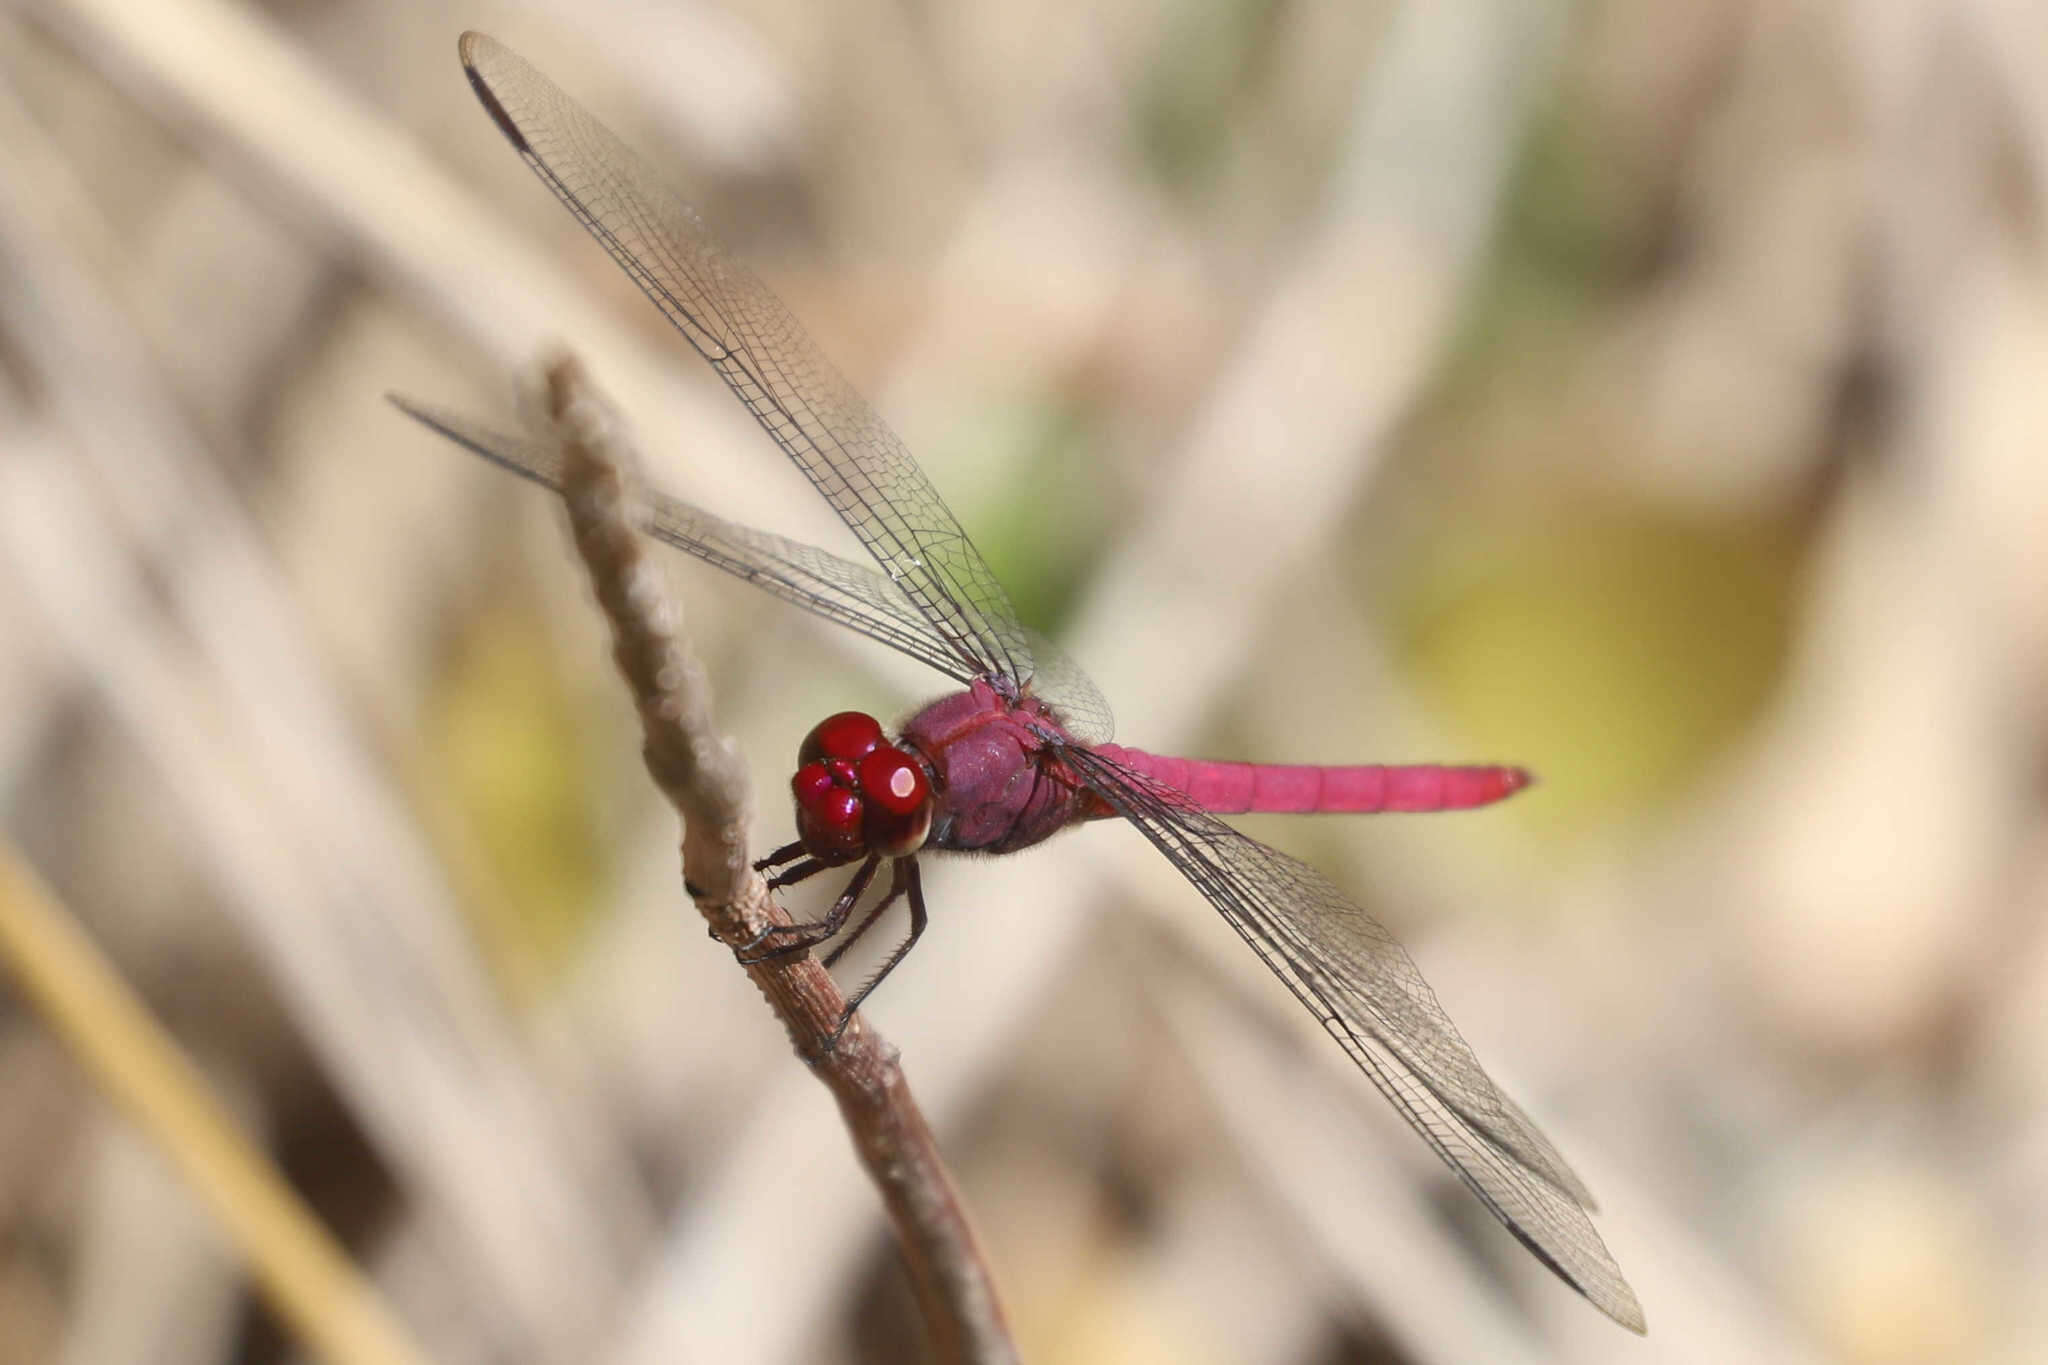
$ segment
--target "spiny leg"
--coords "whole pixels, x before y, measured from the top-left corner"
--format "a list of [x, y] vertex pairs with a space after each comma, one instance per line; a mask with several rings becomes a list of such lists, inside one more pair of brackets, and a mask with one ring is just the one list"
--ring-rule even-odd
[[[871, 883], [881, 863], [881, 855], [871, 855], [861, 866], [825, 917], [815, 922], [771, 926], [734, 951], [742, 965], [750, 965], [806, 950], [830, 938], [840, 930], [857, 902]], [[793, 940], [764, 951], [757, 951], [762, 943], [777, 935], [791, 935]]]
[[794, 861], [804, 853], [804, 846], [801, 841], [794, 841], [775, 850], [753, 864], [753, 870], [760, 872]]
[[839, 943], [835, 944], [821, 962], [829, 971], [902, 894], [901, 876], [893, 876], [890, 890], [857, 924]]
[[[861, 1005], [890, 973], [898, 966], [923, 933], [928, 920], [917, 862], [913, 856], [896, 859], [889, 895], [883, 900], [883, 907], [894, 901], [898, 895], [907, 895], [911, 923], [908, 935], [850, 1000], [828, 1039], [828, 1045], [836, 1043]], [[872, 914], [863, 924], [862, 929], [874, 921]]]

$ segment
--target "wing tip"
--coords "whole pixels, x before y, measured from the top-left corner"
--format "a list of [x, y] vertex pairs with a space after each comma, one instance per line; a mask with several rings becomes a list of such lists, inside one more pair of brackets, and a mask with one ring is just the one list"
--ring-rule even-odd
[[501, 132], [522, 155], [530, 155], [531, 149], [526, 138], [491, 88], [480, 68], [480, 63], [512, 56], [509, 49], [480, 31], [468, 30], [463, 33], [458, 42], [458, 54], [473, 91]]
[[1533, 1232], [1517, 1223], [1490, 1197], [1476, 1187], [1466, 1172], [1459, 1168], [1457, 1175], [1477, 1194], [1508, 1232], [1550, 1272], [1605, 1316], [1638, 1336], [1647, 1336], [1646, 1318], [1639, 1300], [1589, 1222], [1584, 1225], [1598, 1251], [1590, 1267], [1581, 1264], [1567, 1265], [1561, 1255], [1538, 1239]]

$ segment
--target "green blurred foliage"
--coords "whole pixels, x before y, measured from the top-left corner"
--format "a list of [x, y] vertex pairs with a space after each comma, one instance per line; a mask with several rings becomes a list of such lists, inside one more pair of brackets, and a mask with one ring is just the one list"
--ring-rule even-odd
[[1057, 395], [1040, 394], [981, 407], [950, 443], [955, 449], [966, 448], [959, 461], [990, 465], [1010, 471], [1007, 480], [969, 516], [971, 537], [990, 563], [1025, 623], [1051, 637], [1058, 634], [1110, 537], [1115, 491], [1105, 478], [1099, 426], [1086, 404], [1060, 402]]
[[1246, 92], [1284, 8], [1273, 0], [1226, 0], [1178, 5], [1135, 94], [1134, 122], [1138, 130], [1144, 161], [1162, 185], [1184, 193], [1199, 194], [1223, 168], [1232, 120], [1225, 114]]
[[1648, 177], [1631, 180], [1618, 168], [1618, 155], [1587, 92], [1567, 84], [1551, 97], [1522, 144], [1501, 211], [1488, 266], [1460, 318], [1459, 333], [1449, 349], [1433, 403], [1440, 407], [1468, 385], [1582, 347], [1616, 306], [1653, 273], [1670, 229], [1662, 182]]

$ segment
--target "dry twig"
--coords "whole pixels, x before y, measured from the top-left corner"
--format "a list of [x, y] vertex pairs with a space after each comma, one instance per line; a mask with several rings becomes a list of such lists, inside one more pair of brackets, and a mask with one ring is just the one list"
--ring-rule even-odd
[[[708, 681], [675, 627], [674, 613], [632, 521], [621, 469], [637, 465], [608, 409], [574, 358], [562, 357], [546, 367], [542, 403], [546, 437], [560, 443], [563, 493], [575, 540], [613, 634], [615, 661], [631, 689], [643, 725], [643, 752], [650, 774], [683, 820], [682, 857], [686, 885], [716, 938], [733, 948], [755, 940], [764, 928], [792, 924], [748, 860], [749, 787], [738, 754], [711, 722]], [[942, 1360], [964, 1362], [1012, 1361], [1018, 1358], [989, 1272], [936, 1141], [908, 1087], [895, 1049], [858, 1018], [833, 1042], [846, 999], [814, 956], [805, 954], [752, 962], [746, 969], [788, 1032], [797, 1052], [833, 1094], [856, 1148], [890, 1213], [923, 1315]]]

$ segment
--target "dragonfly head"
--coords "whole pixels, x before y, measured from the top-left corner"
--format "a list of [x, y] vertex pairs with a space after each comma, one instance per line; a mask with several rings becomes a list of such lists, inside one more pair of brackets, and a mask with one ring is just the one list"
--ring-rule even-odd
[[799, 750], [799, 767], [792, 781], [799, 837], [810, 856], [828, 864], [849, 862], [871, 853], [900, 858], [922, 847], [931, 827], [933, 802], [930, 776], [915, 756], [888, 743], [880, 723], [866, 713], [839, 712], [816, 725]]

